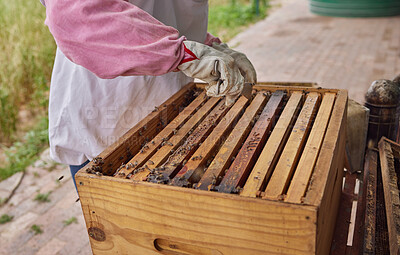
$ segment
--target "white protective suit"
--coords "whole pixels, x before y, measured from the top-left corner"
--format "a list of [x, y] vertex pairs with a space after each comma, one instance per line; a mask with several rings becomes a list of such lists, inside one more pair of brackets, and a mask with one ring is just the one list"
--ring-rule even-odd
[[[57, 49], [50, 89], [49, 118], [50, 155], [55, 161], [71, 165], [79, 165], [96, 156], [114, 142], [153, 110], [155, 106], [159, 105], [192, 80], [181, 72], [171, 72], [161, 76], [127, 76], [110, 79], [101, 79], [85, 68], [75, 64], [65, 57], [61, 50]], [[200, 42], [204, 42], [207, 34], [208, 0], [130, 0], [129, 2], [141, 8], [163, 23], [179, 30], [180, 34], [185, 36], [189, 40]]]

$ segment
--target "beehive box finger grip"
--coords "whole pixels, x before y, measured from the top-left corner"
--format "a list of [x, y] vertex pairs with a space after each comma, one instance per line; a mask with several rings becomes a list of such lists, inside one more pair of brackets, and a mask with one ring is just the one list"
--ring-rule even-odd
[[159, 251], [163, 254], [170, 255], [181, 255], [194, 254], [215, 255], [222, 255], [222, 253], [215, 249], [211, 249], [206, 247], [199, 246], [195, 244], [191, 243], [192, 244], [183, 243], [172, 240], [158, 238], [154, 240], [154, 245], [155, 249]]

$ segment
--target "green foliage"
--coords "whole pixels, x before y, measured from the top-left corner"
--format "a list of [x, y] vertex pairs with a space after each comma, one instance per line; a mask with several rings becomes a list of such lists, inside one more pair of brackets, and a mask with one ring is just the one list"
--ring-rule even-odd
[[76, 217], [72, 217], [67, 220], [64, 220], [63, 222], [65, 226], [67, 226], [73, 223], [77, 223], [77, 218]]
[[34, 225], [31, 226], [31, 231], [33, 231], [35, 235], [43, 233], [43, 231], [39, 225], [34, 224]]
[[26, 167], [33, 163], [38, 157], [39, 153], [46, 147], [48, 146], [48, 117], [42, 117], [33, 129], [26, 133], [22, 141], [16, 142], [9, 148], [5, 148], [5, 152], [7, 159], [7, 163], [5, 167], [0, 168], [0, 180], [6, 179], [8, 177], [19, 171], [24, 171]]
[[12, 102], [13, 100], [8, 91], [5, 90], [0, 87], [0, 131], [1, 129], [3, 135], [7, 137], [10, 137], [13, 131], [17, 130], [16, 129], [17, 109], [14, 107]]
[[0, 218], [0, 224], [4, 224], [11, 221], [13, 218], [14, 217], [7, 214], [3, 214]]
[[0, 23], [2, 28], [0, 30], [0, 142], [5, 142], [9, 143], [15, 141], [15, 132], [18, 127], [18, 112], [21, 106], [29, 107], [33, 113], [39, 113], [43, 114], [47, 108], [48, 78], [50, 77], [54, 59], [55, 45], [54, 41], [46, 26], [44, 25], [45, 15], [45, 8], [41, 5], [39, 1], [30, 1], [16, 0], [12, 1], [0, 0]]
[[34, 200], [42, 203], [46, 202], [50, 202], [49, 196], [51, 192], [47, 192], [49, 193], [40, 193], [35, 196]]
[[[220, 4], [211, 2], [209, 10], [209, 16], [208, 31], [214, 35], [219, 37], [223, 41], [228, 41], [241, 31], [248, 25], [266, 17], [266, 11], [268, 6], [265, 4], [260, 4], [259, 9], [259, 13], [257, 16], [257, 9], [254, 0], [251, 4], [249, 1], [235, 1], [233, 0], [229, 3]], [[260, 1], [264, 3], [266, 1]]]

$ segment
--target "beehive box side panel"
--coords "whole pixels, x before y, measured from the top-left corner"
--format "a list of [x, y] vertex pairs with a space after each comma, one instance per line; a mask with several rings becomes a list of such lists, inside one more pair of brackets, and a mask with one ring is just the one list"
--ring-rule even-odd
[[398, 177], [396, 172], [394, 151], [393, 151], [395, 144], [391, 144], [386, 138], [382, 138], [379, 143], [379, 151], [381, 170], [383, 187], [386, 212], [388, 229], [389, 238], [390, 254], [400, 254], [400, 202], [399, 198]]
[[338, 210], [340, 201], [342, 184], [343, 176], [343, 167], [345, 143], [345, 136], [343, 131], [342, 138], [340, 142], [342, 144], [338, 151], [342, 156], [337, 157], [338, 164], [335, 166], [336, 170], [331, 172], [329, 177], [330, 183], [326, 187], [322, 201], [318, 212], [317, 247], [317, 254], [328, 254], [331, 247], [332, 240], [335, 227]]
[[[332, 113], [321, 149], [319, 157], [316, 163], [315, 168], [304, 199], [304, 203], [311, 205], [319, 206], [324, 195], [322, 191], [326, 191], [326, 186], [330, 183], [328, 178], [332, 171], [335, 171], [334, 167], [336, 162], [337, 163], [343, 164], [343, 162], [338, 162], [337, 153], [340, 146], [342, 141], [345, 134], [343, 130], [346, 121], [347, 101], [347, 91], [338, 91], [336, 101]], [[343, 155], [339, 155], [344, 157], [344, 150]]]
[[[79, 172], [77, 176], [79, 194], [94, 254], [169, 254], [167, 249], [178, 254], [191, 254], [190, 250], [198, 250], [205, 254], [266, 254], [302, 254], [311, 254], [315, 252], [316, 229], [316, 210], [314, 206], [300, 205], [293, 205], [280, 202], [241, 197], [236, 195], [226, 194], [161, 185], [104, 177], [91, 176]], [[155, 242], [158, 242], [159, 249], [167, 248], [159, 253], [155, 247]], [[95, 227], [97, 232], [103, 235], [92, 232]]]
[[347, 106], [347, 91], [339, 91], [337, 97], [327, 131], [318, 160], [315, 167], [304, 201], [304, 203], [316, 206], [318, 208], [317, 237], [317, 254], [328, 254], [330, 249], [336, 218], [338, 208], [340, 200], [343, 172], [345, 145], [345, 141], [346, 137], [345, 133]]

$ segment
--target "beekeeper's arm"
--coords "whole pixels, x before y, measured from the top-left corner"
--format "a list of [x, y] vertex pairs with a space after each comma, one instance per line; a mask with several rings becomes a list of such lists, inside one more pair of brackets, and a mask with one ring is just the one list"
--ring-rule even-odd
[[[243, 78], [233, 58], [227, 54], [201, 43], [186, 41], [185, 36], [179, 36], [179, 32], [175, 28], [165, 25], [141, 9], [124, 0], [110, 0], [106, 1], [98, 0], [85, 1], [63, 0], [42, 0], [46, 7], [46, 23], [58, 46], [61, 50], [71, 61], [88, 69], [101, 78], [113, 78], [118, 76], [139, 75], [161, 75], [179, 69], [187, 75], [194, 78], [198, 78], [210, 83], [207, 89], [210, 96], [221, 96], [227, 94], [239, 94], [243, 85]], [[220, 42], [208, 33], [206, 43]], [[218, 69], [219, 73], [215, 72], [215, 62], [219, 62]], [[219, 80], [223, 82], [219, 87], [215, 87]]]

